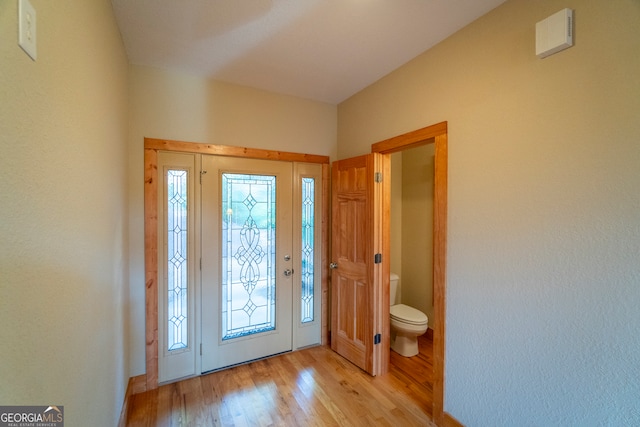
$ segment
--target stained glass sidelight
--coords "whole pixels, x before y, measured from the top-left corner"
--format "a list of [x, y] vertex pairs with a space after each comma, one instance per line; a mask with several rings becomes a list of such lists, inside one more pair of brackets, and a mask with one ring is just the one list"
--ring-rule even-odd
[[302, 263], [301, 282], [301, 322], [306, 323], [314, 320], [314, 223], [315, 191], [314, 193], [315, 180], [312, 178], [302, 178], [302, 240], [301, 244], [302, 252], [301, 257]]
[[276, 176], [269, 176], [222, 173], [222, 308], [222, 339], [226, 340], [275, 329], [276, 279], [275, 275], [276, 235]]
[[167, 175], [167, 296], [167, 317], [168, 321], [167, 334], [167, 344], [168, 350], [178, 350], [188, 347], [187, 312], [187, 285], [188, 281], [187, 260], [187, 223], [187, 170], [168, 170]]

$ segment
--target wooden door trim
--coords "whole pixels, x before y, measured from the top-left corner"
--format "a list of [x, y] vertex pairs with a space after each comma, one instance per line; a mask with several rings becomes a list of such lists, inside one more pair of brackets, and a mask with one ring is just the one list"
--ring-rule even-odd
[[[390, 270], [390, 248], [389, 229], [391, 185], [390, 179], [383, 179], [381, 183], [372, 186], [373, 193], [370, 197], [376, 205], [373, 209], [374, 218], [373, 223], [374, 229], [373, 240], [374, 253], [382, 253], [382, 263], [374, 270], [374, 282], [382, 284], [375, 288], [373, 309], [378, 314], [374, 316], [376, 330], [381, 332], [381, 343], [374, 347], [376, 365], [374, 367], [374, 372], [378, 375], [383, 375], [389, 373], [390, 355], [390, 288], [389, 284]], [[374, 158], [374, 171], [381, 173], [383, 177], [390, 177], [391, 165], [389, 156], [377, 154]]]
[[[419, 146], [434, 143], [435, 147], [434, 220], [433, 238], [434, 274], [433, 288], [434, 292], [434, 332], [433, 336], [434, 364], [433, 418], [436, 425], [443, 425], [444, 421], [445, 336], [446, 286], [446, 260], [447, 226], [448, 130], [448, 125], [445, 121], [372, 144], [371, 151], [383, 154], [388, 154]], [[384, 240], [389, 241], [390, 226], [387, 219], [384, 229]], [[387, 254], [382, 256], [389, 258]]]
[[330, 176], [329, 157], [318, 155], [229, 146], [217, 145], [149, 138], [144, 138], [144, 215], [145, 269], [145, 329], [146, 391], [158, 388], [158, 274], [157, 241], [158, 211], [157, 207], [158, 187], [157, 177], [158, 151], [167, 151], [272, 160], [309, 163], [319, 163], [323, 165], [322, 172], [323, 203], [321, 224], [322, 228], [321, 256], [322, 260], [321, 271], [321, 306], [322, 324], [321, 339], [323, 346], [328, 343], [327, 299], [328, 286], [329, 197], [328, 192]]
[[372, 148], [371, 151], [383, 154], [388, 154], [423, 145], [433, 143], [435, 138], [443, 135], [447, 135], [447, 122], [445, 121], [397, 136], [372, 144]]
[[261, 149], [198, 143], [170, 140], [163, 139], [145, 138], [144, 143], [145, 149], [151, 149], [165, 151], [182, 152], [223, 156], [250, 158], [268, 160], [275, 160], [296, 162], [329, 164], [329, 157], [327, 156]]

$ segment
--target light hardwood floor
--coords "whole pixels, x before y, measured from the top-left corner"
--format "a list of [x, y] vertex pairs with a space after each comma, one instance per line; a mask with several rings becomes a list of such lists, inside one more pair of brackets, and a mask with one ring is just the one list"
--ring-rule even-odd
[[432, 358], [432, 340], [420, 337], [420, 355], [410, 358], [404, 358], [391, 351], [391, 371], [384, 376], [371, 377], [326, 347], [320, 346], [282, 355], [167, 385], [131, 397], [126, 426], [367, 426], [431, 426], [433, 373]]

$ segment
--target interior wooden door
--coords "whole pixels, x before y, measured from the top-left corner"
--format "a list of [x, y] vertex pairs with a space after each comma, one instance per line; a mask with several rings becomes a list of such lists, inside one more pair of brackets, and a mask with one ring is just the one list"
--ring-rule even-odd
[[332, 303], [331, 346], [333, 350], [372, 375], [386, 373], [388, 369], [389, 345], [389, 297], [388, 286], [389, 264], [382, 237], [384, 214], [384, 172], [388, 170], [388, 157], [375, 153], [368, 155], [337, 161], [332, 164]]

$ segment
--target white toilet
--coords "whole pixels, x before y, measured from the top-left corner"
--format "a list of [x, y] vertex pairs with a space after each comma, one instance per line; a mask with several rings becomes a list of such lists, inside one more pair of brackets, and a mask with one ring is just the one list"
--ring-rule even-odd
[[395, 304], [399, 280], [399, 276], [394, 273], [390, 273], [390, 316], [391, 338], [391, 349], [403, 356], [408, 357], [414, 356], [419, 353], [417, 337], [424, 334], [428, 328], [428, 317], [422, 312], [412, 307], [402, 304]]

